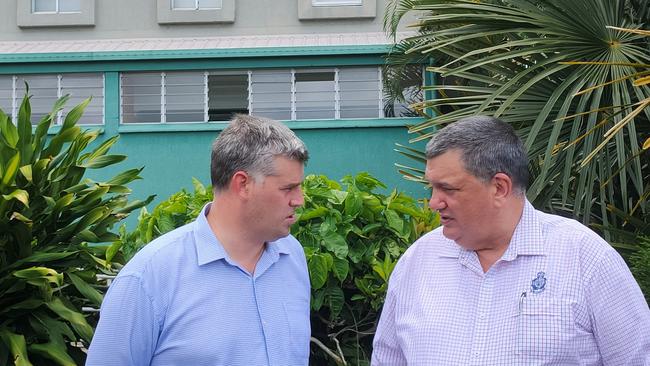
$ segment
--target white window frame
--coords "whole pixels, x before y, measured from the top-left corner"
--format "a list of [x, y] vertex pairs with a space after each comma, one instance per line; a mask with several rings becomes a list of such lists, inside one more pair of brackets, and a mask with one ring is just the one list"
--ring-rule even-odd
[[321, 6], [362, 6], [363, 4], [363, 0], [329, 0], [331, 1], [323, 0], [311, 0], [311, 4], [316, 7]]
[[36, 6], [36, 1], [38, 0], [31, 0], [32, 4], [32, 8], [31, 9], [32, 13], [37, 14], [76, 14], [81, 13], [81, 5], [82, 1], [80, 1], [80, 8], [78, 11], [64, 12], [60, 11], [60, 2], [63, 0], [55, 0], [55, 10], [52, 12], [38, 12], [34, 10]]
[[[62, 13], [46, 12], [32, 12], [33, 6], [33, 0], [16, 0], [17, 18], [17, 25], [22, 28], [41, 27], [93, 26], [95, 25], [95, 0], [80, 0], [81, 7], [79, 12], [66, 12]], [[57, 10], [58, 8], [58, 0], [57, 1]]]
[[204, 23], [231, 23], [235, 21], [235, 0], [222, 0], [221, 8], [198, 8], [194, 10], [188, 9], [173, 9], [172, 4], [172, 0], [157, 0], [157, 20], [158, 24], [181, 24]]
[[174, 4], [175, 0], [171, 0], [171, 7], [173, 11], [183, 11], [188, 10], [190, 11], [199, 10], [203, 11], [208, 10], [218, 10], [222, 8], [223, 6], [223, 0], [221, 0], [222, 3], [220, 7], [202, 7], [200, 4], [201, 0], [194, 0], [194, 8], [190, 9], [186, 8], [178, 8], [174, 7]]
[[325, 19], [368, 18], [375, 18], [377, 14], [377, 0], [343, 0], [332, 2], [331, 4], [319, 3], [314, 0], [298, 0], [298, 13], [300, 20]]

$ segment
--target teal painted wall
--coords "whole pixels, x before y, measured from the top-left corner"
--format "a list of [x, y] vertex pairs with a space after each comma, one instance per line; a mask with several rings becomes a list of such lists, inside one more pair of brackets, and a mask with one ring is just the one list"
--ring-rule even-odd
[[[107, 168], [99, 174], [91, 171], [91, 177], [101, 179], [130, 168], [145, 167], [141, 175], [143, 179], [131, 184], [133, 198], [143, 199], [152, 193], [158, 196], [151, 206], [183, 188], [192, 190], [192, 177], [196, 177], [205, 184], [209, 184], [209, 163], [211, 143], [220, 131], [189, 131], [187, 132], [161, 132], [121, 133], [119, 142], [112, 148], [111, 153], [128, 155], [128, 159], [118, 165]], [[324, 174], [339, 181], [344, 175], [366, 171], [377, 177], [388, 186], [388, 191], [395, 189], [406, 192], [418, 198], [423, 198], [427, 194], [423, 186], [403, 179], [394, 166], [395, 162], [411, 163], [408, 159], [403, 157], [393, 150], [396, 142], [406, 143], [409, 137], [404, 126], [391, 127], [306, 129], [294, 130], [306, 144], [310, 152], [310, 159], [305, 170], [305, 174]], [[104, 134], [100, 140], [107, 138], [109, 134]]]

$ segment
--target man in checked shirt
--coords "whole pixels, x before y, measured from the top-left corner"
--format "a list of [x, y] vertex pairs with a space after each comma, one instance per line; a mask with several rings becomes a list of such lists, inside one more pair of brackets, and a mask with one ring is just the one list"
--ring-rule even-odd
[[611, 246], [593, 232], [576, 221], [538, 211], [526, 200], [525, 190], [528, 179], [527, 157], [522, 143], [511, 126], [495, 118], [476, 116], [462, 119], [438, 131], [426, 147], [426, 177], [433, 189], [429, 206], [440, 213], [441, 227], [423, 236], [400, 259], [390, 279], [388, 293], [374, 341], [372, 365], [650, 365], [650, 311], [638, 286], [623, 260]]

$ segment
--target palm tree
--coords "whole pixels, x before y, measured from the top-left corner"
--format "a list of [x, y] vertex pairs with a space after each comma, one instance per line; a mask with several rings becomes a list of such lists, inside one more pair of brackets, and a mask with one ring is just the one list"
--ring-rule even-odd
[[[430, 97], [415, 106], [428, 120], [409, 129], [416, 135], [412, 142], [429, 138], [436, 128], [466, 116], [481, 114], [494, 116], [512, 124], [520, 134], [530, 155], [532, 177], [527, 196], [537, 207], [578, 217], [585, 223], [621, 227], [622, 221], [612, 208], [634, 215], [649, 210], [646, 199], [650, 193], [650, 173], [646, 141], [650, 135], [650, 89], [647, 83], [637, 82], [649, 74], [650, 42], [641, 32], [628, 32], [620, 28], [639, 29], [650, 24], [650, 0], [493, 0], [489, 1], [439, 0], [393, 0], [385, 20], [386, 28], [394, 34], [401, 19], [412, 11], [418, 13], [417, 34], [400, 42], [390, 61], [399, 66], [426, 56], [435, 60], [436, 67], [428, 67], [427, 71], [436, 74], [436, 84], [424, 87]], [[402, 174], [416, 180], [422, 173], [421, 167], [402, 167]], [[422, 159], [421, 152], [402, 146], [404, 154]]]

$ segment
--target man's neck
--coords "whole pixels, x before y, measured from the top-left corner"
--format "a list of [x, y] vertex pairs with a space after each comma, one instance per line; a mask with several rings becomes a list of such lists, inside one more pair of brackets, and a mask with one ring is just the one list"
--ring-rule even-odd
[[256, 240], [250, 235], [250, 231], [246, 229], [245, 219], [236, 214], [237, 210], [233, 209], [231, 204], [228, 200], [215, 198], [207, 215], [207, 221], [213, 233], [222, 245], [231, 259], [252, 274], [254, 273], [256, 265], [260, 258], [266, 246], [264, 241]]
[[475, 250], [482, 268], [485, 273], [501, 258], [509, 246], [515, 230], [521, 219], [525, 203], [525, 199], [513, 199], [508, 206], [504, 208], [500, 214], [496, 216], [497, 220], [493, 226], [500, 229], [493, 238], [488, 240], [493, 244]]

